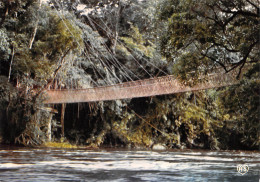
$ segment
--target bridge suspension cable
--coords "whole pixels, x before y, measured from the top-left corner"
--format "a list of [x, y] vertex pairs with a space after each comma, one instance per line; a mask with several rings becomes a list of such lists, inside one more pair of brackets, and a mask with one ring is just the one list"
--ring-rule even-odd
[[[112, 84], [110, 83], [108, 83], [101, 73], [99, 71], [95, 64], [96, 63], [93, 63], [87, 55], [85, 51], [83, 49], [83, 52], [90, 62], [92, 62], [93, 65], [96, 70], [105, 82], [107, 82], [107, 84]], [[110, 73], [110, 74], [115, 76], [119, 82], [123, 82], [114, 74], [113, 73], [112, 69], [110, 68], [108, 64], [107, 65], [104, 61], [103, 62], [101, 58], [98, 58], [99, 61], [109, 69]], [[74, 38], [75, 38], [74, 34], [72, 32], [66, 24], [65, 22], [59, 13], [56, 7], [54, 7], [58, 15], [65, 25], [68, 30]], [[90, 49], [91, 48], [93, 53], [94, 53], [95, 56], [96, 52], [99, 52], [99, 50], [95, 50], [94, 46], [91, 43], [90, 45]], [[124, 77], [125, 75], [131, 79], [129, 80], [132, 80], [130, 76], [126, 73], [119, 68], [121, 67], [115, 66], [123, 73]], [[79, 42], [77, 42], [79, 46], [80, 46]], [[86, 43], [84, 39], [83, 41]], [[114, 85], [115, 83], [115, 82], [113, 83]]]
[[[120, 73], [124, 73], [124, 76], [130, 78], [130, 80], [133, 80], [130, 75], [128, 75], [125, 69], [121, 68], [119, 67], [121, 66], [116, 66], [116, 63], [118, 63], [118, 65], [122, 65], [117, 59], [117, 58], [110, 53], [110, 49], [108, 48], [104, 42], [103, 41], [103, 45], [105, 45], [108, 53], [109, 53], [114, 61], [114, 63], [111, 62], [109, 58], [107, 60], [120, 71], [122, 72]], [[95, 27], [94, 23], [102, 29], [107, 32], [107, 33], [112, 34], [110, 28], [106, 25], [102, 19], [101, 20], [103, 23], [108, 29], [108, 30], [106, 30], [100, 25], [95, 21], [88, 16], [88, 14], [86, 14], [87, 17], [93, 28], [95, 28], [95, 30], [97, 30], [96, 25]], [[153, 77], [139, 62], [132, 54], [133, 53], [129, 52], [131, 56], [140, 67], [151, 77]], [[162, 70], [153, 64], [144, 57], [141, 59], [143, 59], [151, 65], [160, 71], [167, 75], [169, 75], [166, 73]], [[102, 63], [108, 68], [112, 75], [114, 75], [112, 70], [111, 69], [108, 64], [106, 64], [99, 58]], [[94, 52], [99, 52], [99, 50], [95, 50], [95, 49], [90, 43], [91, 48], [93, 51]], [[140, 80], [140, 78], [131, 71], [132, 70], [126, 69], [128, 70], [136, 77]], [[123, 43], [119, 40], [117, 40], [117, 41], [125, 47]], [[56, 2], [59, 6], [60, 6], [60, 4]], [[70, 12], [67, 13], [70, 14], [72, 16]], [[124, 65], [122, 66], [126, 68]], [[107, 31], [109, 30], [109, 32]], [[57, 9], [56, 10], [57, 12]]]
[[[87, 54], [83, 48], [82, 51], [89, 61], [92, 62], [93, 68], [97, 69], [96, 70], [99, 74], [103, 80], [107, 85], [111, 84], [110, 82], [109, 84], [100, 72], [98, 68], [91, 60], [87, 55]], [[69, 28], [63, 18], [59, 13], [56, 7], [54, 5], [55, 11], [56, 9], [57, 14], [64, 24], [66, 28], [74, 38], [75, 38], [75, 36]], [[114, 74], [113, 73], [112, 69], [110, 68], [108, 64], [104, 63], [101, 58], [98, 58], [98, 59], [101, 63], [101, 64], [105, 65], [110, 72], [110, 74], [115, 76], [119, 82], [119, 83], [123, 82]], [[92, 52], [95, 56], [96, 52], [99, 52], [99, 50], [95, 49], [93, 45], [91, 43], [90, 45], [91, 50], [92, 48]], [[122, 71], [122, 72], [125, 76], [127, 74], [127, 76], [131, 78], [131, 77], [126, 73], [119, 68], [121, 67], [117, 67], [118, 69]], [[75, 39], [75, 40], [79, 46], [80, 48], [80, 43]], [[91, 80], [95, 82], [98, 87], [98, 84], [91, 78]], [[60, 7], [59, 3], [56, 2], [56, 0], [55, 1]], [[113, 84], [116, 84], [116, 82], [113, 82]], [[86, 43], [84, 39], [83, 41]], [[70, 14], [69, 11], [68, 13]], [[63, 13], [62, 15], [64, 16]], [[131, 80], [133, 79], [129, 79]]]
[[[105, 66], [110, 72], [110, 74], [115, 76], [119, 82], [123, 82], [113, 73], [113, 71], [110, 67], [108, 63], [107, 65], [104, 61], [103, 62], [101, 58], [98, 58], [98, 59], [101, 63], [101, 64], [105, 65]], [[127, 74], [128, 73], [123, 70], [121, 70], [120, 66], [117, 66], [113, 65], [117, 68], [118, 68], [126, 79], [127, 81], [128, 79], [126, 77], [130, 78], [130, 80], [134, 80]], [[54, 7], [56, 11], [59, 16], [63, 21], [63, 22], [66, 26], [66, 27], [72, 35], [75, 39], [75, 37], [66, 24], [62, 17], [60, 16], [56, 7]], [[99, 50], [94, 48], [94, 47], [91, 43], [89, 44], [91, 49], [92, 49], [92, 52], [95, 56], [96, 52], [97, 52], [101, 53], [100, 52]], [[95, 66], [95, 63], [93, 63], [93, 65], [99, 73], [99, 74], [102, 78], [105, 82], [106, 81], [105, 79]], [[60, 9], [62, 9], [60, 6], [60, 4], [55, 1], [58, 5], [59, 5]], [[69, 11], [68, 13], [73, 17]], [[91, 62], [92, 62], [89, 58], [87, 59]], [[85, 55], [86, 55], [85, 51], [83, 51]], [[109, 52], [109, 49], [106, 50]], [[84, 39], [83, 41], [86, 43]], [[114, 83], [115, 85], [115, 82]]]
[[[56, 7], [55, 6], [54, 4], [54, 8], [57, 13], [57, 14], [62, 21], [66, 28], [73, 37], [75, 38], [74, 34], [73, 34], [67, 25], [64, 20], [59, 13]], [[92, 82], [93, 81], [98, 87], [99, 85], [96, 81], [91, 78]], [[83, 48], [82, 50], [84, 54], [85, 54], [87, 59], [89, 59], [89, 58], [85, 52]], [[76, 40], [78, 39], [75, 39], [75, 40], [79, 47], [81, 47], [80, 43]], [[97, 68], [97, 72], [101, 75], [99, 76], [104, 77], [102, 75], [98, 70]], [[56, 0], [55, 2], [57, 3]], [[105, 79], [104, 80], [105, 82]]]

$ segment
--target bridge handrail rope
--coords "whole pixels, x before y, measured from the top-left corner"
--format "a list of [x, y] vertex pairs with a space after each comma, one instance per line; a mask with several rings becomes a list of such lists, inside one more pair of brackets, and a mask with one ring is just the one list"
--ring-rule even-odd
[[[177, 79], [175, 75], [167, 75], [169, 76], [165, 76], [150, 78], [141, 80], [133, 81], [124, 82], [115, 84], [111, 84], [106, 86], [102, 86], [87, 88], [70, 89], [76, 91], [76, 90], [80, 90], [95, 89], [100, 88], [98, 89], [104, 88], [108, 89], [109, 88], [115, 88], [116, 86], [122, 88], [136, 87], [141, 85], [143, 86], [148, 85], [152, 85], [159, 82], [159, 83], [173, 81]], [[219, 78], [220, 78], [219, 75], [221, 73], [211, 73], [207, 75], [210, 78], [216, 76]], [[57, 90], [62, 91], [66, 91], [69, 89], [58, 89]], [[234, 77], [233, 74], [234, 74], [233, 72], [231, 76], [230, 74], [230, 77]], [[50, 90], [55, 90], [57, 89], [49, 89]], [[222, 76], [225, 78], [226, 78], [226, 76]], [[147, 83], [150, 82], [152, 83]], [[203, 79], [202, 77], [201, 79]]]

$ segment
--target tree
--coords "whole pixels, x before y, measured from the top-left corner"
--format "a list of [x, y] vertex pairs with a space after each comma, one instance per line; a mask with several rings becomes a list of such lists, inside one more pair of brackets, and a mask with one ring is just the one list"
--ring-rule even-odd
[[[13, 144], [14, 141], [26, 145], [36, 145], [40, 144], [46, 139], [45, 135], [47, 123], [51, 116], [50, 112], [41, 110], [43, 103], [42, 88], [47, 85], [51, 84], [53, 80], [61, 71], [63, 67], [65, 69], [61, 72], [66, 72], [65, 65], [70, 61], [67, 57], [72, 57], [81, 53], [81, 46], [83, 46], [81, 29], [71, 20], [71, 17], [65, 16], [44, 5], [39, 10], [40, 4], [31, 0], [21, 2], [22, 1], [7, 1], [11, 3], [0, 7], [0, 12], [9, 12], [1, 16], [2, 22], [0, 32], [1, 36], [0, 41], [1, 46], [0, 53], [0, 69], [1, 79], [6, 78], [8, 74], [7, 70], [12, 66], [12, 72], [10, 84], [1, 83], [1, 94], [0, 101], [2, 108], [0, 108], [1, 112], [6, 113], [6, 117], [1, 119], [5, 123], [6, 135], [6, 139]], [[14, 88], [15, 83], [20, 89]]]
[[[11, 43], [8, 49], [14, 48], [14, 55], [13, 72], [17, 75], [12, 77], [15, 79], [26, 75], [38, 82], [42, 81], [46, 82], [54, 77], [55, 69], [58, 69], [57, 65], [64, 65], [64, 59], [70, 52], [81, 52], [76, 49], [82, 45], [82, 31], [67, 17], [61, 17], [53, 10], [45, 6], [40, 9], [37, 4], [34, 4], [29, 7], [15, 19], [7, 18], [3, 26], [7, 29], [8, 41]], [[35, 32], [35, 23], [37, 23], [37, 35]], [[32, 36], [35, 42], [32, 45]], [[11, 57], [9, 52], [9, 61]]]
[[[260, 55], [259, 50], [259, 36], [260, 28], [259, 24], [260, 16], [259, 2], [256, 0], [236, 0], [232, 1], [226, 0], [221, 0], [217, 1], [211, 0], [163, 0], [159, 7], [159, 19], [167, 22], [167, 29], [161, 39], [161, 50], [164, 55], [169, 61], [173, 61], [173, 72], [183, 80], [188, 81], [193, 84], [198, 80], [199, 75], [209, 73], [213, 69], [220, 66], [227, 72], [238, 70], [238, 77], [241, 73], [243, 68], [247, 67], [244, 75], [239, 84], [217, 92], [218, 102], [217, 101], [218, 109], [223, 117], [219, 121], [223, 127], [218, 130], [216, 134], [222, 143], [234, 148], [257, 148], [260, 142], [259, 125], [259, 59]], [[231, 139], [236, 137], [236, 143]]]
[[259, 149], [260, 144], [260, 92], [259, 94], [260, 86], [260, 82], [259, 78], [260, 74], [260, 64], [258, 63], [253, 66], [244, 77], [241, 81], [239, 85], [235, 85], [220, 92], [220, 98], [225, 115], [226, 113], [228, 116], [226, 123], [226, 129], [233, 132], [237, 137], [237, 139], [241, 145], [247, 148]]
[[259, 36], [260, 28], [259, 24], [260, 16], [259, 2], [256, 0], [236, 0], [232, 1], [228, 0], [222, 0], [218, 1], [210, 0], [164, 0], [159, 7], [159, 16], [161, 20], [167, 21], [167, 30], [161, 40], [161, 51], [166, 56], [169, 61], [175, 61], [174, 72], [184, 79], [188, 79], [192, 77], [197, 76], [201, 73], [206, 73], [212, 68], [219, 66], [223, 67], [226, 72], [239, 68], [239, 74], [246, 63], [254, 63], [259, 61]]

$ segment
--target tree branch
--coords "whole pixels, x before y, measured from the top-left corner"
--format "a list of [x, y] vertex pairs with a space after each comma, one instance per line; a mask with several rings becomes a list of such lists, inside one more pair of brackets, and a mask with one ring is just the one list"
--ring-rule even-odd
[[53, 74], [53, 78], [48, 83], [45, 87], [46, 88], [44, 88], [36, 95], [39, 95], [43, 90], [48, 88], [48, 86], [50, 86], [53, 82], [60, 69], [62, 68], [63, 62], [65, 58], [71, 49], [70, 47], [61, 58], [60, 60], [60, 64], [56, 69]]
[[218, 61], [214, 58], [207, 55], [204, 56], [208, 58], [209, 58], [209, 59], [218, 64], [224, 69], [226, 73], [229, 72], [224, 64]]
[[70, 47], [61, 58], [60, 63], [60, 64], [56, 69], [54, 72], [52, 82], [51, 80], [51, 84], [57, 75], [59, 71], [62, 67], [63, 66], [63, 62], [65, 58], [71, 49]]
[[248, 0], [245, 1], [247, 2], [252, 5], [252, 6], [256, 8], [257, 12], [258, 15], [260, 12], [260, 10], [259, 5], [257, 5]]
[[208, 16], [204, 16], [206, 17], [204, 18], [212, 20], [217, 24], [222, 27], [223, 27], [223, 25], [221, 21], [220, 21], [218, 16], [216, 12], [215, 11], [215, 7], [206, 3], [206, 7], [207, 5], [214, 13], [214, 18]]
[[242, 64], [240, 68], [239, 72], [237, 76], [238, 78], [240, 76], [242, 68], [243, 68], [250, 53], [254, 47], [259, 41], [259, 38], [257, 41], [250, 45], [250, 46], [246, 54], [243, 58], [243, 59], [239, 61], [235, 67], [237, 67], [241, 64]]
[[223, 44], [217, 43], [213, 38], [213, 43], [214, 45], [222, 47], [226, 49], [227, 51], [232, 52], [236, 52], [236, 53], [241, 51], [237, 50], [231, 49], [226, 46]]
[[222, 12], [235, 15], [251, 16], [255, 17], [259, 17], [260, 16], [256, 13], [254, 13], [247, 11], [240, 10], [236, 11], [228, 10], [220, 9]]

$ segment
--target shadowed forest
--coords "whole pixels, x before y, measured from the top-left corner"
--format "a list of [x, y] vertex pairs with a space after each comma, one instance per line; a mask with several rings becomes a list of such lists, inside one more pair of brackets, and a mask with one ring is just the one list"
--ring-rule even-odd
[[[158, 147], [166, 149], [177, 148], [224, 150], [257, 150], [260, 146], [260, 82], [259, 78], [260, 64], [260, 23], [259, 0], [153, 0], [66, 0], [0, 0], [0, 143], [27, 146], [40, 146], [58, 142], [93, 148], [106, 147], [150, 148]], [[47, 89], [81, 89], [98, 87], [162, 76], [173, 75], [185, 85], [191, 86], [207, 81], [208, 76], [219, 68], [226, 73], [235, 72], [239, 83], [232, 86], [206, 90], [150, 97], [100, 102], [67, 104], [44, 104]]]

